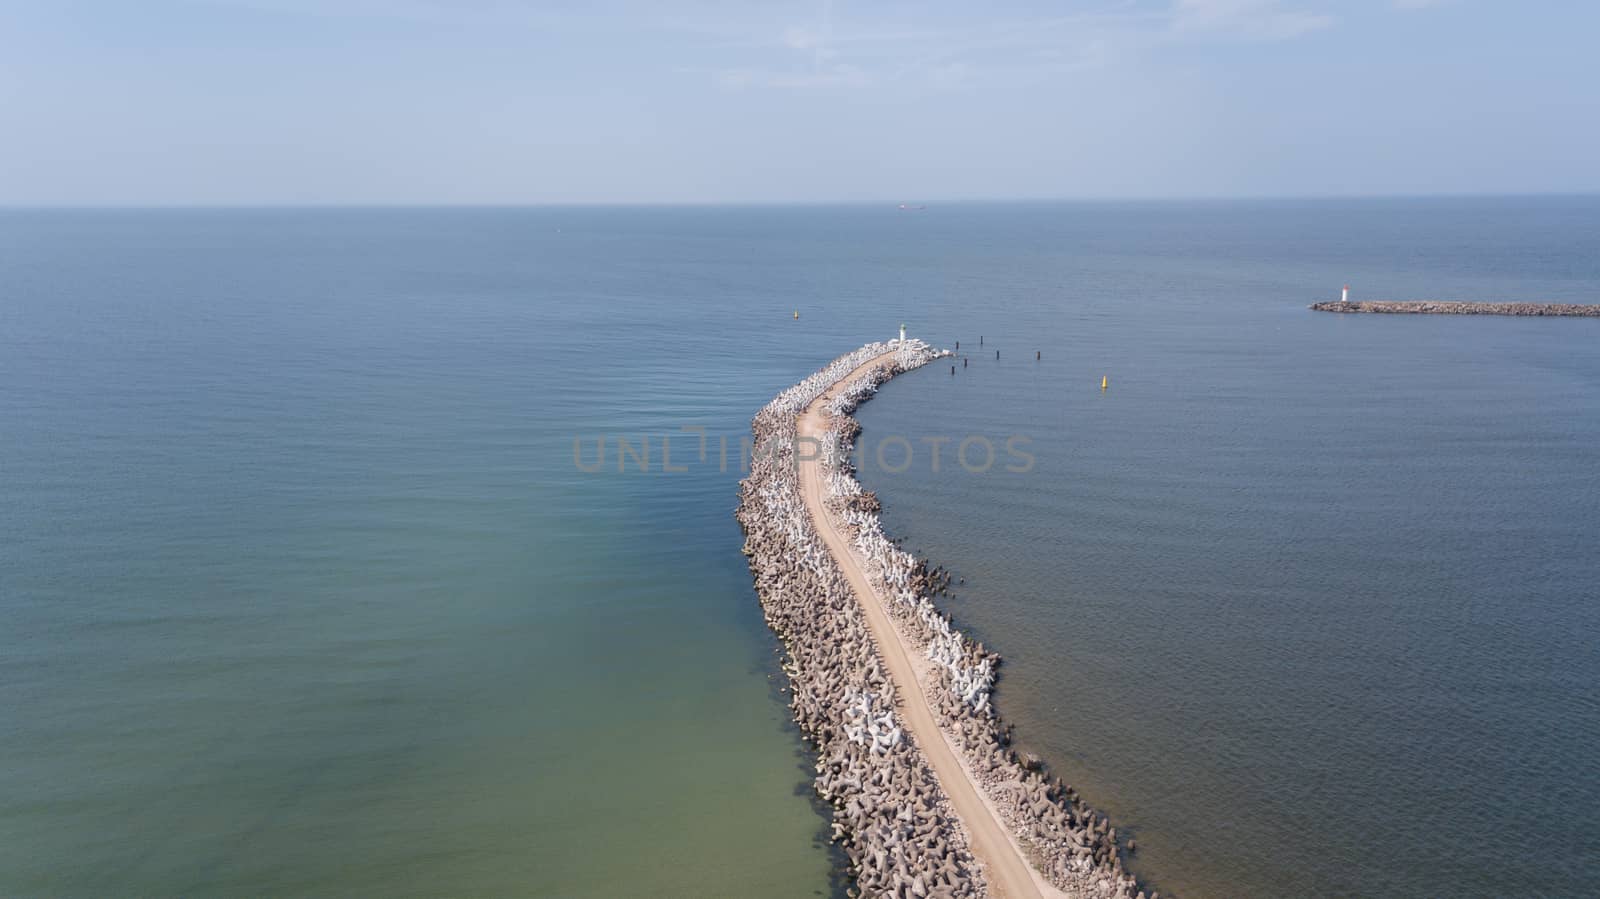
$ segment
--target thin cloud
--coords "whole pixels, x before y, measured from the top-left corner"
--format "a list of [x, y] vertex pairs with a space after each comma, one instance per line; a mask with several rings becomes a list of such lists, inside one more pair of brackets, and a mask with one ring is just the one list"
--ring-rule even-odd
[[1178, 32], [1200, 33], [1252, 40], [1280, 40], [1293, 38], [1334, 25], [1334, 18], [1329, 15], [1285, 7], [1277, 0], [1177, 0], [1172, 17], [1172, 28]]
[[[894, 19], [878, 11], [884, 7], [815, 0], [807, 14], [783, 16], [775, 9], [705, 0], [660, 4], [626, 0], [598, 0], [582, 6], [554, 7], [529, 0], [188, 0], [300, 16], [400, 19], [561, 33], [653, 35], [658, 52], [686, 60], [675, 71], [696, 72], [724, 89], [822, 90], [887, 85], [936, 89], [964, 88], [987, 81], [1012, 83], [1131, 62], [1170, 46], [1205, 42], [1290, 40], [1334, 25], [1333, 16], [1302, 5], [1313, 0], [1105, 0], [1080, 12], [1042, 17], [1012, 18], [961, 4], [928, 4]], [[1430, 5], [1441, 0], [1390, 0], [1398, 5]]]
[[1164, 9], [1148, 9], [1121, 2], [1098, 11], [1045, 18], [995, 22], [938, 22], [933, 28], [923, 22], [852, 22], [836, 16], [832, 3], [822, 3], [813, 22], [773, 25], [765, 34], [718, 46], [724, 51], [750, 50], [761, 58], [713, 71], [723, 86], [795, 89], [857, 87], [873, 84], [919, 84], [934, 88], [963, 87], [984, 79], [1015, 81], [1113, 65], [1174, 44], [1220, 41], [1286, 41], [1334, 25], [1333, 16], [1284, 4], [1276, 0], [1176, 0]]

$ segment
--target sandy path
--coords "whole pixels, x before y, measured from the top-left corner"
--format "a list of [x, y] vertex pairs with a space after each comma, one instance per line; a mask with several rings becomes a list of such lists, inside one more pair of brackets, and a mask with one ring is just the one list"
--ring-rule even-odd
[[[886, 669], [896, 684], [901, 722], [913, 736], [966, 830], [972, 852], [984, 869], [990, 896], [1012, 899], [1027, 897], [1065, 897], [1064, 893], [1037, 875], [958, 753], [938, 725], [919, 676], [927, 667], [913, 663], [920, 657], [905, 645], [865, 574], [865, 563], [826, 511], [823, 475], [819, 459], [799, 462], [799, 482], [807, 509], [821, 538], [848, 579], [864, 613]], [[799, 436], [821, 438], [827, 430], [823, 407], [843, 386], [890, 359], [892, 352], [863, 364], [809, 405], [796, 422]]]

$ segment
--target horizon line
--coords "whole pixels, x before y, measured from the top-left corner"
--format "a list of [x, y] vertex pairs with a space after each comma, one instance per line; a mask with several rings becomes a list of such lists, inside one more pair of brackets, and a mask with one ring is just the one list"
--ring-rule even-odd
[[154, 203], [137, 202], [123, 203], [0, 203], [0, 210], [8, 211], [313, 210], [533, 209], [848, 207], [876, 208], [906, 205], [1095, 204], [1411, 200], [1600, 198], [1600, 189], [1564, 191], [1311, 194], [1210, 194], [1149, 196], [960, 197], [956, 198], [840, 199], [669, 200], [454, 202], [411, 201], [317, 202], [238, 201]]

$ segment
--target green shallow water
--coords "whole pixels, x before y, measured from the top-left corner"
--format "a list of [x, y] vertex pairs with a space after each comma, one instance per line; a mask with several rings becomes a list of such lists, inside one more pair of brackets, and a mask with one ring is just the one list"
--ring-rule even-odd
[[[4, 215], [3, 489], [0, 560], [6, 627], [0, 641], [1, 756], [0, 891], [8, 895], [828, 895], [833, 885], [799, 745], [769, 677], [775, 670], [731, 516], [733, 476], [706, 469], [675, 482], [653, 476], [585, 475], [573, 466], [570, 440], [581, 432], [639, 433], [682, 415], [737, 428], [758, 399], [804, 371], [793, 365], [733, 397], [663, 350], [685, 378], [648, 371], [649, 359], [596, 336], [625, 308], [647, 317], [656, 298], [562, 288], [575, 268], [530, 258], [556, 231], [540, 216], [373, 213], [88, 213]], [[508, 223], [521, 234], [482, 243]]]

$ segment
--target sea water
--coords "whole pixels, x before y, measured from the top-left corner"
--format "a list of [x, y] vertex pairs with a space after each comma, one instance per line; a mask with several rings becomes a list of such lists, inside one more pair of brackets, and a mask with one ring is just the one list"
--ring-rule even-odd
[[[0, 211], [0, 891], [8, 895], [828, 895], [841, 885], [742, 556], [732, 509], [749, 417], [775, 393], [844, 351], [907, 330], [970, 358], [899, 377], [863, 409], [862, 480], [884, 498], [886, 528], [965, 579], [948, 602], [958, 621], [1007, 657], [997, 702], [1028, 745], [1138, 839], [1137, 872], [1183, 896], [1584, 894], [1596, 891], [1597, 583], [1592, 537], [1600, 523], [1600, 321], [1339, 316], [1305, 310], [1349, 280], [1356, 298], [1600, 300], [1600, 200], [1537, 199], [758, 208]], [[1009, 436], [1034, 462], [1007, 472]]]

